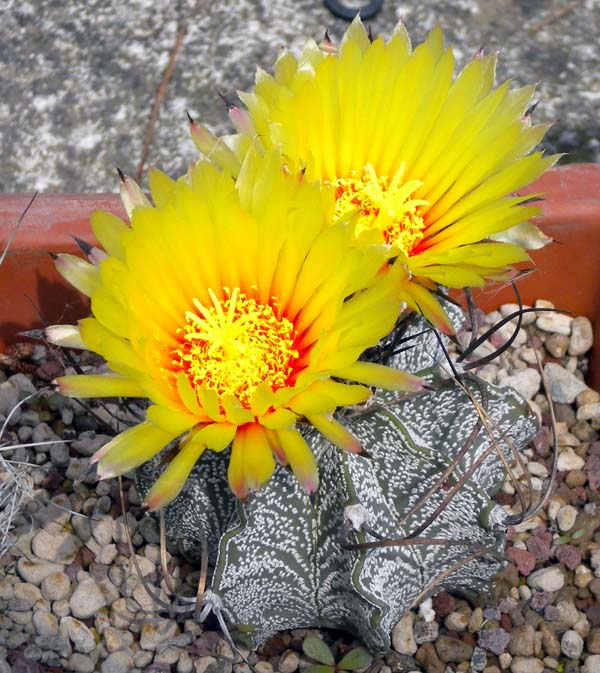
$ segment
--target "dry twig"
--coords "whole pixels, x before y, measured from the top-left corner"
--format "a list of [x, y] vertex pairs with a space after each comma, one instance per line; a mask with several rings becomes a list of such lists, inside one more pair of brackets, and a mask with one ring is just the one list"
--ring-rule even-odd
[[546, 26], [561, 18], [581, 4], [581, 0], [573, 0], [554, 12], [549, 16], [542, 20], [532, 25], [529, 30], [533, 33], [536, 33]]
[[181, 49], [187, 30], [187, 24], [183, 21], [179, 26], [177, 35], [169, 56], [169, 58], [156, 92], [155, 98], [143, 143], [141, 157], [136, 172], [136, 181], [140, 181], [148, 156], [161, 105], [164, 98], [169, 80], [173, 73], [177, 57]]
[[31, 198], [27, 205], [19, 217], [12, 230], [0, 257], [0, 265], [2, 264], [11, 246], [15, 236], [25, 217], [27, 213], [33, 204], [39, 192], [35, 192]]

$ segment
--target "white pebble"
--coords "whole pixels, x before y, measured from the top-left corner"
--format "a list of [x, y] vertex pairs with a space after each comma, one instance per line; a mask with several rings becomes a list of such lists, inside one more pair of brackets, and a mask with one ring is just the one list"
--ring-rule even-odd
[[577, 411], [577, 420], [580, 421], [596, 420], [600, 419], [600, 402], [595, 402], [597, 403], [584, 404], [579, 407]]
[[576, 508], [570, 505], [565, 505], [558, 511], [557, 518], [557, 523], [558, 527], [561, 532], [566, 532], [572, 529], [575, 523], [577, 516], [578, 512]]
[[560, 566], [554, 565], [537, 570], [527, 577], [527, 584], [533, 589], [537, 589], [543, 591], [553, 592], [558, 591], [564, 586], [565, 578]]
[[583, 650], [583, 640], [577, 632], [573, 630], [567, 630], [563, 635], [561, 641], [561, 652], [567, 657], [571, 659], [579, 659]]
[[552, 312], [545, 312], [540, 314], [536, 320], [536, 326], [541, 330], [551, 333], [559, 334], [567, 336], [571, 335], [571, 325], [573, 318], [564, 314]]
[[578, 356], [585, 354], [593, 346], [593, 329], [590, 320], [584, 316], [580, 316], [573, 319], [571, 325], [571, 336], [569, 348], [569, 355]]
[[414, 614], [410, 611], [405, 613], [401, 620], [397, 623], [392, 632], [392, 643], [394, 650], [401, 654], [410, 655], [416, 653], [418, 647], [414, 637], [413, 630]]
[[550, 362], [544, 366], [544, 372], [547, 380], [550, 395], [553, 401], [558, 403], [571, 404], [575, 401], [577, 395], [587, 389], [586, 384], [559, 364]]
[[[503, 318], [520, 310], [518, 304], [512, 304], [508, 303], [500, 306], [499, 310]], [[536, 318], [536, 312], [527, 312], [522, 315], [522, 325], [526, 326], [535, 322]], [[523, 308], [531, 308], [531, 307], [523, 303]]]
[[507, 376], [501, 381], [501, 385], [506, 386], [511, 386], [521, 394], [525, 399], [530, 400], [534, 398], [540, 388], [541, 380], [541, 376], [539, 372], [531, 367], [511, 375]]
[[542, 478], [548, 477], [549, 473], [548, 468], [543, 464], [539, 462], [535, 461], [530, 461], [527, 466], [530, 473], [535, 476]]
[[428, 598], [421, 603], [419, 607], [419, 613], [425, 622], [432, 622], [436, 619], [436, 614], [432, 606], [433, 606], [432, 599]]
[[557, 465], [557, 469], [560, 471], [565, 471], [580, 470], [585, 466], [585, 461], [581, 456], [577, 455], [571, 447], [565, 447], [558, 456]]

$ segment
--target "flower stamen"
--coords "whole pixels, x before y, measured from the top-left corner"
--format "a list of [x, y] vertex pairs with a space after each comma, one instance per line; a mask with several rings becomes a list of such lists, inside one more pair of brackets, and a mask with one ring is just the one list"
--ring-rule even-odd
[[361, 173], [352, 170], [349, 177], [336, 179], [330, 182], [336, 189], [335, 217], [338, 218], [356, 209], [361, 209], [355, 229], [355, 235], [359, 236], [362, 232], [378, 228], [382, 232], [385, 242], [402, 250], [409, 256], [416, 245], [423, 239], [425, 226], [420, 210], [421, 206], [429, 205], [429, 201], [411, 198], [414, 193], [423, 183], [418, 180], [402, 181], [405, 168], [404, 162], [390, 181], [387, 176], [378, 176], [373, 166], [367, 162]]
[[269, 303], [261, 304], [244, 294], [237, 287], [232, 290], [224, 288], [224, 299], [220, 300], [212, 290], [208, 290], [213, 305], [207, 308], [197, 299], [192, 300], [197, 311], [187, 311], [185, 315], [186, 325], [179, 330], [184, 335], [180, 346], [173, 351], [173, 366], [185, 372], [195, 390], [204, 385], [215, 391], [220, 398], [225, 395], [233, 395], [245, 409], [250, 409], [250, 400], [258, 385], [265, 382], [274, 390], [285, 387], [294, 371], [294, 363], [299, 357], [299, 352], [293, 347], [297, 336], [293, 323], [280, 315], [279, 305], [274, 297]]

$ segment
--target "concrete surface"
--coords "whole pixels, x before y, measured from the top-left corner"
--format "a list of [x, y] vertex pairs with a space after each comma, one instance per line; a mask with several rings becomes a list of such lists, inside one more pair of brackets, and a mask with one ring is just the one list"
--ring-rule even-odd
[[[114, 191], [116, 184], [115, 165], [130, 173], [135, 173], [152, 104], [181, 20], [187, 21], [188, 31], [167, 90], [148, 160], [175, 177], [197, 156], [187, 132], [186, 109], [218, 133], [228, 130], [227, 119], [215, 86], [227, 92], [251, 87], [256, 64], [271, 70], [278, 47], [284, 44], [298, 50], [307, 36], [321, 37], [325, 27], [339, 37], [347, 24], [331, 15], [321, 0], [231, 0], [223, 2], [202, 0], [95, 0], [66, 3], [62, 0], [0, 0], [0, 191]], [[419, 0], [399, 2], [384, 0], [382, 11], [371, 23], [375, 32], [389, 34], [397, 18], [402, 17], [416, 43], [438, 22], [444, 27], [448, 42], [455, 44], [459, 63], [464, 63], [482, 44], [489, 50], [501, 49], [499, 80], [511, 76], [518, 84], [540, 81], [537, 119], [558, 119], [544, 144], [548, 149], [570, 153], [569, 161], [600, 161], [600, 46], [600, 6], [597, 0], [581, 0], [575, 8], [536, 31], [531, 28], [570, 3], [566, 0]]]

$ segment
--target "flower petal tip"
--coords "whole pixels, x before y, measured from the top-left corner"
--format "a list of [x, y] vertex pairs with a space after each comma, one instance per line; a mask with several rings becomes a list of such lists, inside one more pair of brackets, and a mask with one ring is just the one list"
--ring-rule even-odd
[[428, 389], [428, 383], [423, 379], [417, 376], [408, 374], [402, 382], [402, 389], [408, 392], [420, 392], [424, 390]]
[[112, 468], [106, 467], [97, 470], [97, 476], [99, 480], [104, 480], [112, 478], [118, 475], [116, 473]]
[[306, 493], [309, 495], [315, 494], [318, 489], [319, 485], [319, 480], [318, 475], [315, 477], [302, 482], [302, 486]]
[[355, 440], [351, 442], [345, 447], [344, 447], [347, 452], [354, 454], [359, 454], [363, 452], [363, 447], [361, 443], [357, 440], [355, 438]]
[[150, 497], [146, 497], [143, 502], [142, 505], [146, 510], [151, 512], [158, 511], [163, 505], [163, 499], [158, 496], [148, 498]]

